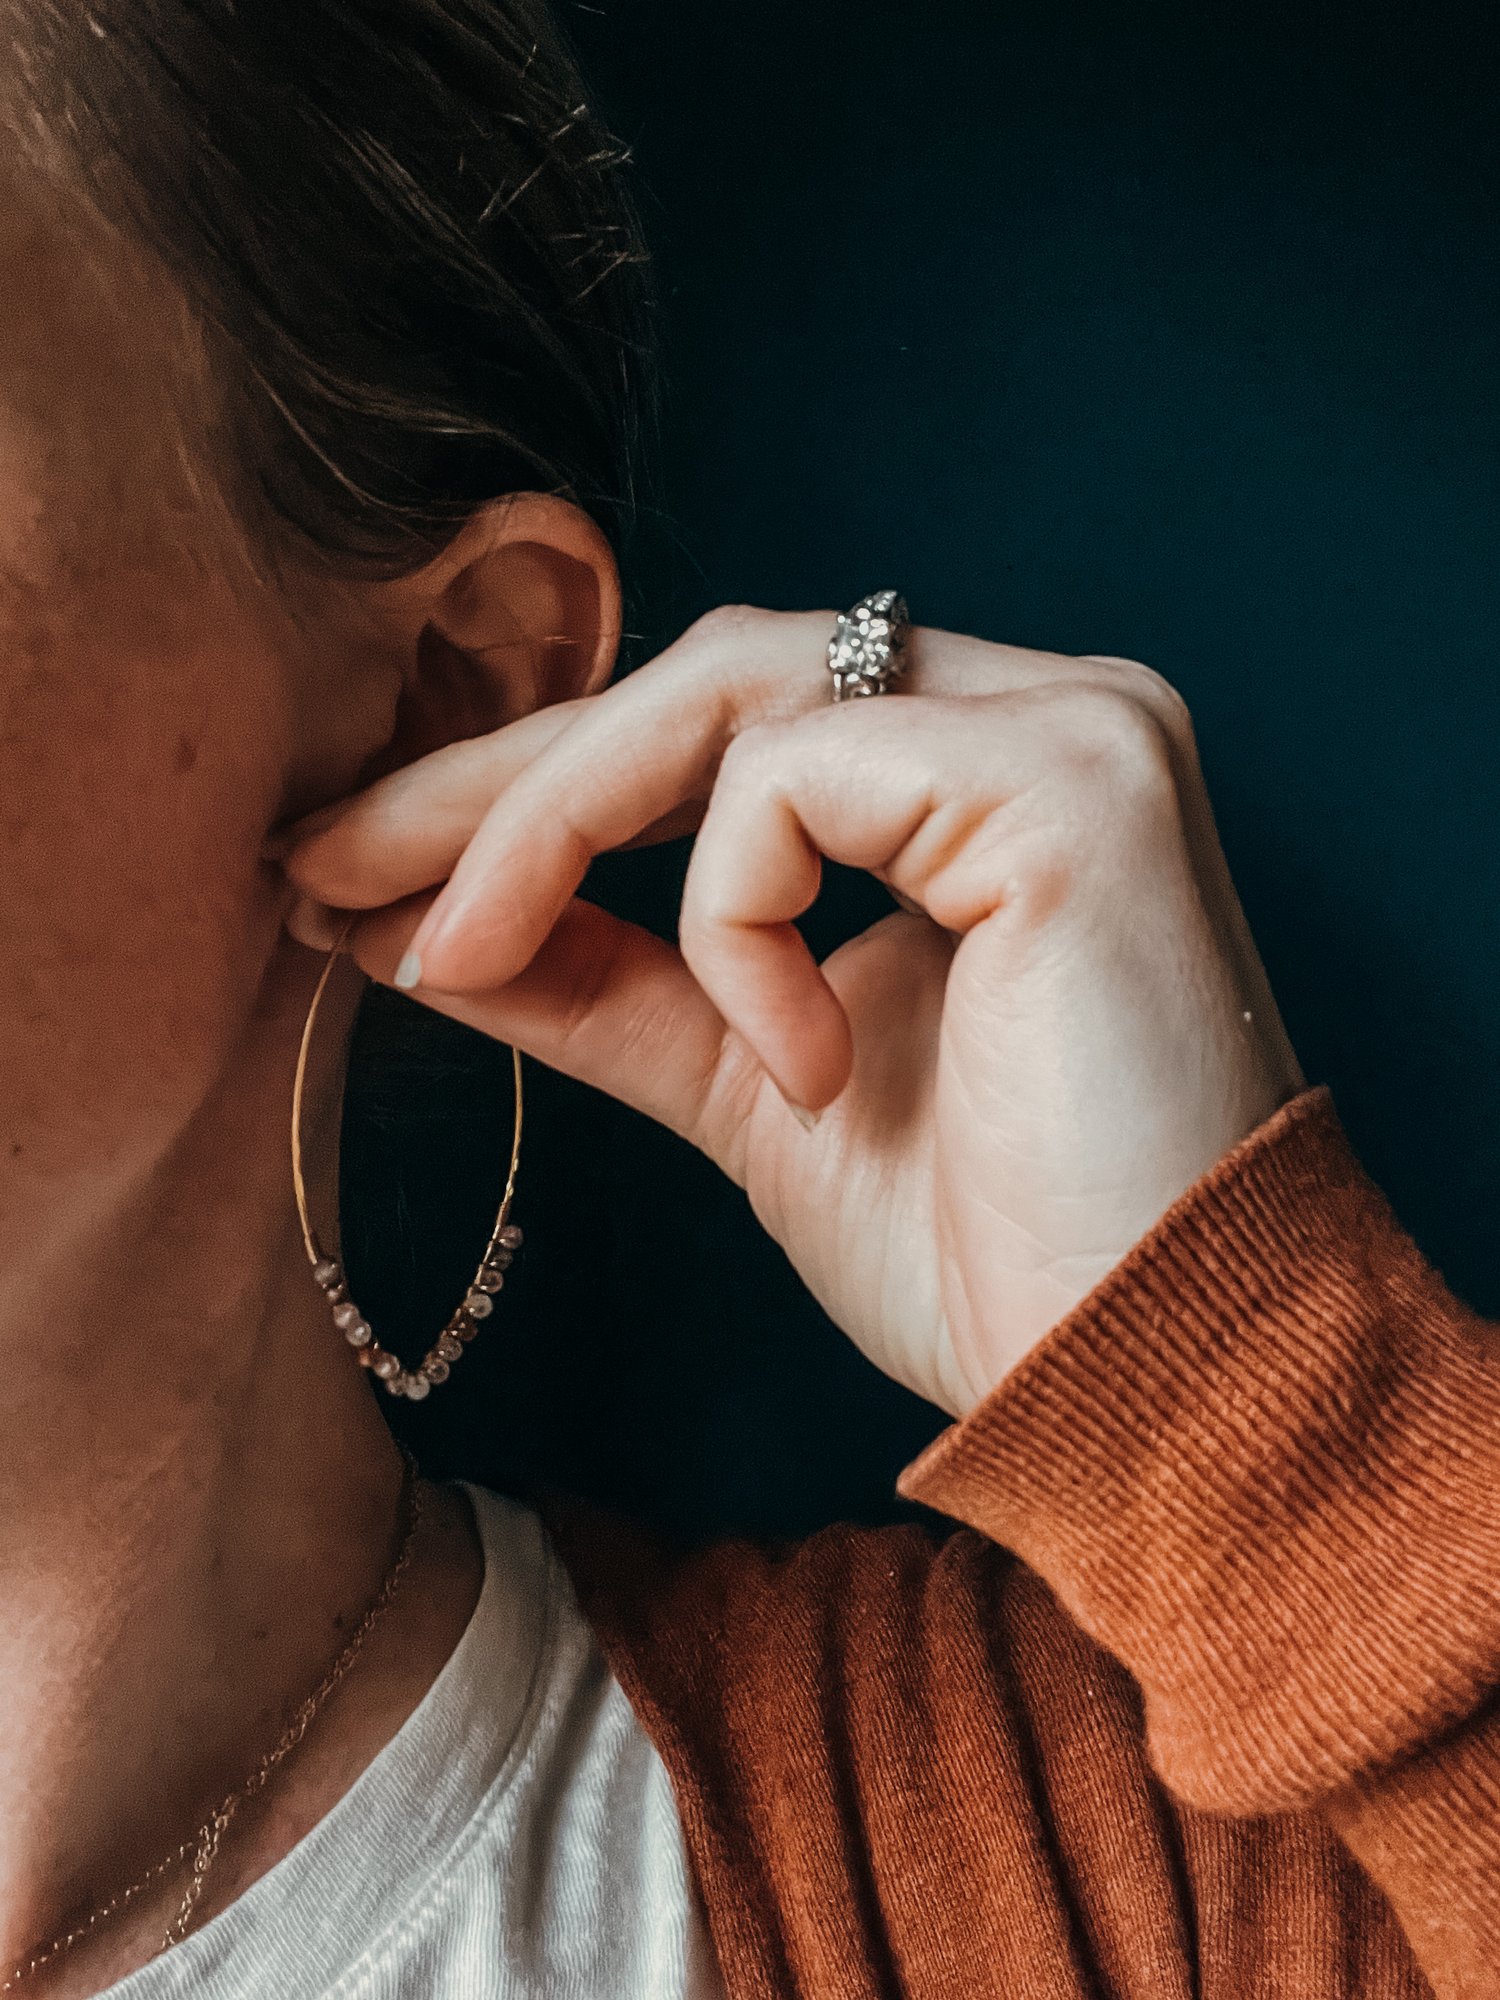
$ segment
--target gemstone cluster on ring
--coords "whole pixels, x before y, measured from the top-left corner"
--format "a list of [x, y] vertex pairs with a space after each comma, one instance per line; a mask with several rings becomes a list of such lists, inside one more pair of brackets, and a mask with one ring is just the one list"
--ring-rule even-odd
[[391, 1395], [419, 1402], [444, 1381], [494, 1309], [494, 1295], [504, 1287], [505, 1275], [524, 1239], [520, 1227], [505, 1220], [503, 1211], [467, 1294], [417, 1369], [406, 1370], [397, 1356], [382, 1346], [348, 1291], [345, 1272], [339, 1260], [318, 1252], [312, 1263], [313, 1276], [329, 1303], [333, 1322], [360, 1361]]
[[884, 590], [865, 597], [847, 613], [840, 613], [828, 650], [828, 667], [834, 678], [834, 700], [879, 694], [903, 671], [911, 621], [905, 599], [895, 590]]

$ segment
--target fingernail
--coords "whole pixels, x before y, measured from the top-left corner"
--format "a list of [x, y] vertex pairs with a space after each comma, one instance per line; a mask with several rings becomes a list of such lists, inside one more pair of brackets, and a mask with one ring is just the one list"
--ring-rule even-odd
[[311, 949], [330, 953], [335, 949], [347, 920], [347, 913], [339, 914], [315, 899], [299, 893], [289, 905], [284, 920], [285, 927], [291, 936]]
[[812, 1130], [822, 1115], [820, 1111], [815, 1111], [787, 1099], [788, 1108], [795, 1119], [807, 1130]]
[[421, 978], [421, 966], [419, 962], [441, 957], [443, 948], [454, 927], [451, 918], [450, 900], [445, 889], [428, 909], [412, 936], [404, 966], [409, 962], [416, 967], [416, 977]]
[[420, 956], [416, 951], [408, 950], [402, 958], [396, 969], [394, 976], [394, 985], [401, 990], [412, 990], [420, 984], [422, 979], [422, 965]]

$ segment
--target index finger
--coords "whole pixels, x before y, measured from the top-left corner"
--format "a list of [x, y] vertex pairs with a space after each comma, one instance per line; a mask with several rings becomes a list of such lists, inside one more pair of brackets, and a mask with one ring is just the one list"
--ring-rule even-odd
[[[266, 844], [267, 857], [281, 861], [290, 880], [307, 895], [336, 908], [373, 910], [446, 882], [498, 798], [567, 731], [593, 710], [607, 708], [614, 726], [669, 746], [699, 695], [688, 681], [734, 662], [735, 695], [743, 720], [797, 712], [784, 668], [759, 675], [745, 666], [740, 630], [754, 619], [772, 619], [781, 614], [719, 612], [699, 621], [659, 656], [600, 693], [554, 704], [520, 717], [495, 731], [443, 747], [375, 781], [355, 796], [286, 828]], [[695, 789], [689, 771], [675, 788], [666, 772], [660, 792], [671, 804], [610, 845], [624, 847], [669, 839], [696, 830], [707, 802], [708, 780]], [[716, 758], [707, 753], [695, 763], [711, 777]]]
[[590, 697], [533, 711], [496, 731], [448, 745], [382, 777], [357, 794], [281, 830], [265, 849], [301, 890], [327, 904], [348, 909], [374, 909], [443, 883], [448, 877], [497, 793], [574, 721]]
[[[831, 621], [826, 614], [744, 612], [701, 621], [663, 654], [597, 699], [495, 798], [416, 935], [396, 982], [458, 992], [499, 984], [519, 973], [539, 949], [597, 855], [622, 847], [690, 800], [706, 800], [727, 744], [747, 722], [800, 713], [828, 697], [817, 671]], [[805, 682], [787, 672], [800, 651], [810, 658]]]

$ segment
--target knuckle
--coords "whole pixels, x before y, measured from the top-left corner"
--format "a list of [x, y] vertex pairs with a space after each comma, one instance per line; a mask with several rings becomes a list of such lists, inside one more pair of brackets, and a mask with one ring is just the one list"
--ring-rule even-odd
[[771, 717], [751, 720], [739, 725], [724, 747], [714, 788], [715, 794], [763, 793], [772, 787], [780, 770], [782, 747], [787, 731], [795, 725], [783, 719]]
[[1057, 836], [1049, 840], [1036, 840], [1012, 857], [999, 898], [998, 911], [1006, 929], [1032, 935], [1044, 929], [1072, 899], [1077, 889], [1081, 870], [1073, 841]]
[[1062, 683], [1044, 697], [1052, 736], [1051, 781], [1022, 796], [1019, 812], [1008, 821], [1001, 889], [996, 902], [997, 930], [1013, 938], [1033, 938], [1051, 927], [1065, 909], [1080, 902], [1095, 910], [1100, 896], [1118, 893], [1122, 852], [1153, 851], [1164, 826], [1179, 819], [1173, 751], [1168, 729], [1152, 706], [1139, 700], [1126, 682], [1112, 681]]
[[712, 608], [693, 622], [685, 636], [696, 646], [714, 650], [735, 645], [772, 615], [757, 607], [744, 604], [723, 604]]
[[1180, 739], [1190, 739], [1193, 732], [1192, 715], [1187, 701], [1177, 686], [1156, 670], [1141, 663], [1132, 663], [1135, 674], [1135, 691], [1138, 700], [1152, 712], [1169, 732]]
[[1169, 728], [1153, 706], [1125, 687], [1088, 685], [1069, 688], [1063, 698], [1066, 763], [1074, 780], [1086, 784], [1092, 791], [1104, 785], [1114, 799], [1151, 803], [1176, 794]]
[[826, 693], [826, 675], [817, 671], [836, 615], [776, 610], [745, 604], [725, 604], [704, 613], [662, 657], [674, 674], [711, 688], [725, 722], [731, 728], [755, 718], [787, 718], [805, 713], [813, 699]]
[[684, 894], [678, 913], [677, 940], [680, 953], [688, 968], [706, 989], [712, 991], [730, 946], [729, 931], [732, 921], [731, 911], [720, 899], [701, 893]]
[[721, 892], [710, 891], [705, 884], [701, 869], [690, 869], [677, 912], [676, 931], [678, 947], [690, 970], [702, 980], [711, 970], [723, 947], [726, 925], [730, 922], [729, 908]]
[[1091, 655], [1087, 657], [1115, 670], [1119, 684], [1155, 716], [1168, 731], [1180, 741], [1192, 740], [1193, 726], [1189, 705], [1179, 689], [1159, 671], [1138, 660], [1117, 656]]

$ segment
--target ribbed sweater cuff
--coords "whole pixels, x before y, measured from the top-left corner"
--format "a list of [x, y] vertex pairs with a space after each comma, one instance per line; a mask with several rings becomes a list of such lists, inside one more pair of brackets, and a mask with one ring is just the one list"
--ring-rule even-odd
[[1164, 1780], [1189, 1804], [1246, 1814], [1311, 1804], [1371, 1776], [1470, 1714], [1500, 1678], [1500, 1350], [1494, 1332], [1454, 1298], [1405, 1233], [1352, 1152], [1325, 1085], [1294, 1098], [1188, 1190], [1124, 1259], [979, 1406], [906, 1468], [898, 1489], [1011, 1547], [1050, 1584], [1073, 1618], [1128, 1666], [1145, 1693], [1149, 1749]]

